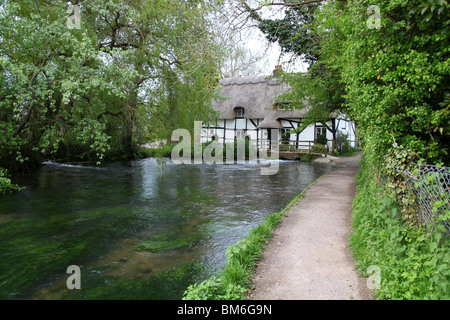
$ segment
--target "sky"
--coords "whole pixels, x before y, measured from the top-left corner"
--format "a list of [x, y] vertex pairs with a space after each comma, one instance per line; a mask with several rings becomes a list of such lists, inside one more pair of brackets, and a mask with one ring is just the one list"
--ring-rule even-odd
[[[250, 27], [246, 35], [244, 32], [244, 37], [246, 37], [247, 47], [250, 50], [256, 54], [254, 55], [260, 55], [262, 50], [265, 58], [259, 62], [259, 68], [261, 71], [260, 75], [269, 75], [276, 66], [281, 64], [284, 70], [291, 72], [306, 72], [308, 65], [303, 63], [300, 58], [292, 59], [292, 54], [281, 55], [281, 49], [277, 43], [269, 43], [265, 38], [264, 34], [256, 27]], [[282, 7], [278, 7], [274, 8], [268, 8], [259, 13], [265, 18], [279, 19], [283, 17], [284, 13]]]
[[299, 58], [294, 59], [291, 61], [293, 55], [281, 55], [281, 50], [278, 44], [268, 44], [266, 40], [262, 38], [250, 38], [247, 43], [248, 49], [258, 51], [258, 49], [269, 45], [266, 58], [258, 64], [262, 70], [268, 69], [267, 72], [263, 72], [259, 75], [266, 75], [272, 71], [276, 66], [281, 64], [285, 71], [294, 72], [306, 72], [308, 65], [303, 63]]

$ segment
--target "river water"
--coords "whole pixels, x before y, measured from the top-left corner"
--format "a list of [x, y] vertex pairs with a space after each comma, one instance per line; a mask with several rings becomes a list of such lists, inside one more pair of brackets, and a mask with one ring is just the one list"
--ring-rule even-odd
[[[0, 299], [180, 299], [187, 286], [216, 274], [225, 266], [227, 247], [246, 237], [250, 229], [262, 222], [266, 216], [282, 209], [314, 180], [328, 171], [330, 167], [322, 164], [280, 160], [278, 173], [274, 175], [260, 175], [261, 164], [201, 165], [175, 165], [169, 160], [162, 161], [151, 158], [127, 162], [109, 163], [99, 166], [60, 164], [47, 161], [39, 171], [24, 177], [17, 177], [16, 182], [27, 187], [16, 194], [0, 195]], [[66, 283], [71, 274], [66, 273], [70, 265], [79, 265], [81, 272], [81, 289], [69, 290]]]

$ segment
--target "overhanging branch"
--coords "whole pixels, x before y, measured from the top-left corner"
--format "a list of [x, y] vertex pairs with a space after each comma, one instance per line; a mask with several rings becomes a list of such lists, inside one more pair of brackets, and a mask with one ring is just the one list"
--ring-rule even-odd
[[326, 0], [287, 0], [284, 2], [273, 2], [262, 4], [255, 8], [251, 8], [249, 4], [244, 0], [240, 0], [240, 2], [245, 11], [246, 11], [250, 14], [252, 18], [258, 21], [261, 21], [262, 19], [257, 12], [268, 6], [284, 6], [290, 8], [301, 8], [302, 6], [320, 3], [324, 2]]

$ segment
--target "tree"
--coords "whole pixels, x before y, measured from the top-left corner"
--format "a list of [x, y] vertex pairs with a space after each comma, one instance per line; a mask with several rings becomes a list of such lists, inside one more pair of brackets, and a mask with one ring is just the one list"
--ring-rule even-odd
[[108, 137], [105, 132], [105, 123], [99, 120], [99, 116], [107, 111], [107, 107], [104, 103], [104, 97], [124, 99], [122, 85], [130, 81], [133, 70], [106, 66], [99, 57], [97, 49], [87, 34], [81, 30], [67, 30], [66, 23], [67, 16], [62, 14], [67, 8], [64, 3], [49, 4], [32, 1], [21, 1], [7, 4], [1, 16], [0, 36], [2, 40], [0, 50], [0, 63], [2, 70], [0, 77], [1, 86], [0, 97], [1, 140], [0, 144], [1, 164], [17, 169], [19, 165], [41, 159], [41, 155], [55, 153], [62, 142], [74, 135], [79, 143], [88, 145], [95, 154], [98, 159], [102, 159], [108, 148]]
[[[114, 64], [126, 63], [139, 73], [133, 81], [133, 85], [127, 90], [129, 96], [125, 105], [126, 134], [124, 138], [125, 150], [133, 154], [133, 133], [140, 129], [144, 132], [150, 130], [150, 135], [157, 139], [167, 138], [173, 130], [181, 126], [193, 127], [192, 116], [196, 116], [198, 120], [210, 121], [211, 115], [210, 106], [207, 102], [212, 93], [214, 78], [220, 56], [220, 51], [214, 42], [212, 30], [204, 16], [213, 8], [206, 2], [191, 1], [183, 2], [170, 0], [160, 1], [141, 0], [127, 4], [122, 1], [109, 2], [105, 7], [102, 0], [95, 8], [91, 4], [92, 17], [98, 17], [91, 22], [97, 35], [101, 35], [97, 40], [99, 48], [107, 53], [113, 48], [121, 49], [119, 56], [114, 56]], [[195, 105], [199, 106], [202, 112], [192, 112]], [[135, 116], [139, 112], [140, 119]]]
[[[357, 123], [360, 136], [364, 141], [367, 153], [380, 165], [386, 156], [393, 153], [397, 145], [414, 152], [426, 162], [438, 163], [442, 161], [448, 164], [449, 96], [449, 69], [448, 58], [449, 36], [448, 0], [411, 1], [385, 0], [378, 3], [382, 13], [380, 29], [368, 25], [372, 12], [367, 12], [371, 1], [295, 1], [267, 2], [253, 9], [243, 0], [241, 4], [252, 18], [258, 20], [270, 39], [277, 41], [287, 50], [292, 50], [308, 59], [311, 65], [307, 74], [294, 74], [285, 76], [293, 89], [282, 99], [289, 99], [294, 107], [303, 108], [306, 101], [310, 108], [305, 118], [304, 125], [329, 118], [333, 113], [344, 112]], [[281, 5], [287, 8], [286, 18], [276, 21], [263, 21], [257, 13], [263, 6]], [[317, 8], [308, 17], [306, 8], [312, 4]], [[292, 17], [299, 17], [297, 23]]]
[[216, 10], [207, 3], [203, 3], [204, 7], [199, 9], [197, 5], [175, 1], [171, 1], [172, 6], [168, 10], [166, 18], [169, 22], [158, 24], [159, 34], [163, 44], [158, 50], [159, 61], [155, 67], [157, 76], [151, 83], [147, 83], [147, 108], [149, 122], [154, 123], [150, 130], [155, 139], [169, 139], [173, 130], [180, 128], [184, 128], [193, 132], [194, 121], [202, 121], [209, 123], [215, 120], [215, 112], [211, 109], [212, 98], [217, 94], [215, 90], [218, 84], [219, 67], [222, 55], [222, 51], [216, 40], [211, 23], [207, 18], [209, 11]]
[[[310, 65], [307, 73], [284, 73], [283, 78], [292, 88], [278, 99], [290, 102], [290, 107], [299, 109], [309, 108], [297, 130], [300, 132], [310, 125], [320, 122], [332, 133], [334, 143], [336, 138], [336, 130], [334, 124], [329, 125], [328, 122], [341, 112], [345, 112], [343, 94], [343, 88], [339, 80], [339, 74], [335, 73], [325, 64], [320, 60], [321, 44], [321, 35], [316, 31], [320, 23], [316, 18], [316, 12], [323, 1], [295, 1], [287, 0], [279, 2], [267, 2], [262, 6], [252, 9], [245, 0], [240, 3], [254, 20], [258, 21], [258, 27], [265, 33], [268, 40], [272, 42], [277, 42], [281, 47], [283, 52], [292, 52]], [[281, 6], [285, 7], [283, 19], [263, 19], [258, 12], [264, 6]]]
[[106, 157], [132, 157], [136, 147], [149, 133], [160, 139], [168, 136], [168, 132], [179, 127], [192, 128], [194, 120], [209, 121], [215, 116], [211, 109], [211, 98], [215, 93], [221, 51], [217, 44], [213, 30], [207, 17], [214, 8], [209, 2], [164, 0], [93, 0], [79, 3], [80, 21], [70, 27], [71, 13], [66, 13], [69, 5], [66, 1], [47, 1], [20, 0], [5, 2], [0, 15], [0, 166], [12, 170], [20, 170], [41, 164], [43, 158], [53, 157], [69, 160], [83, 160], [100, 161]]
[[[39, 153], [46, 155], [58, 152], [58, 147], [65, 146], [75, 141], [88, 146], [97, 158], [101, 159], [109, 147], [108, 141], [115, 136], [123, 141], [122, 150], [127, 154], [133, 153], [134, 134], [139, 131], [137, 115], [161, 102], [176, 99], [178, 109], [193, 107], [187, 101], [206, 101], [213, 90], [220, 54], [204, 14], [211, 8], [196, 1], [150, 0], [123, 1], [115, 0], [94, 0], [80, 4], [81, 16], [80, 29], [70, 29], [66, 23], [69, 16], [66, 12], [68, 6], [66, 2], [40, 2], [29, 0], [7, 1], [2, 11], [0, 33], [1, 89], [0, 96], [2, 124], [0, 128], [3, 138], [0, 144], [3, 165], [10, 167], [33, 158], [39, 159]], [[165, 90], [172, 85], [189, 88], [189, 98], [170, 97]], [[202, 103], [202, 111], [193, 114], [203, 120], [201, 115], [210, 113], [208, 103]], [[173, 110], [166, 117], [180, 118], [181, 113]]]
[[226, 45], [225, 55], [223, 60], [220, 74], [220, 78], [227, 78], [245, 76], [252, 76], [267, 71], [266, 68], [267, 63], [262, 67], [260, 62], [264, 60], [267, 56], [267, 52], [268, 48], [266, 48], [257, 52], [254, 52], [240, 41], [231, 40], [223, 44]]
[[288, 53], [293, 53], [302, 58], [302, 60], [312, 66], [318, 60], [319, 48], [319, 40], [316, 35], [312, 33], [311, 27], [314, 22], [314, 12], [318, 7], [318, 3], [309, 3], [299, 6], [290, 6], [291, 1], [284, 1], [285, 8], [284, 13], [284, 17], [280, 19], [264, 19], [255, 12], [252, 17], [258, 21], [258, 27], [266, 36], [270, 42], [279, 44], [283, 52]]
[[[369, 28], [367, 24], [370, 2], [361, 0], [343, 5], [337, 2], [329, 2], [318, 15], [317, 20], [323, 21], [318, 31], [322, 38], [321, 45], [321, 59], [326, 66], [340, 77], [340, 81], [345, 89], [345, 104], [349, 114], [358, 124], [360, 134], [363, 139], [366, 153], [379, 168], [386, 168], [385, 160], [395, 154], [399, 148], [418, 155], [426, 163], [448, 163], [449, 121], [449, 75], [450, 69], [448, 48], [450, 44], [450, 22], [448, 15], [450, 6], [447, 1], [436, 0], [427, 2], [416, 0], [407, 1], [385, 0], [378, 3], [382, 13], [380, 29]], [[386, 174], [392, 175], [395, 173], [382, 170]]]

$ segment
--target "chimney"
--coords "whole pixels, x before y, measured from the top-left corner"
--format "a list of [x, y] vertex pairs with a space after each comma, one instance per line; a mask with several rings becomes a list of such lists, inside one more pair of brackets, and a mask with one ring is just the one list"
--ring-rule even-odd
[[281, 65], [276, 65], [275, 68], [275, 70], [273, 70], [273, 77], [277, 77], [283, 72], [282, 67]]

